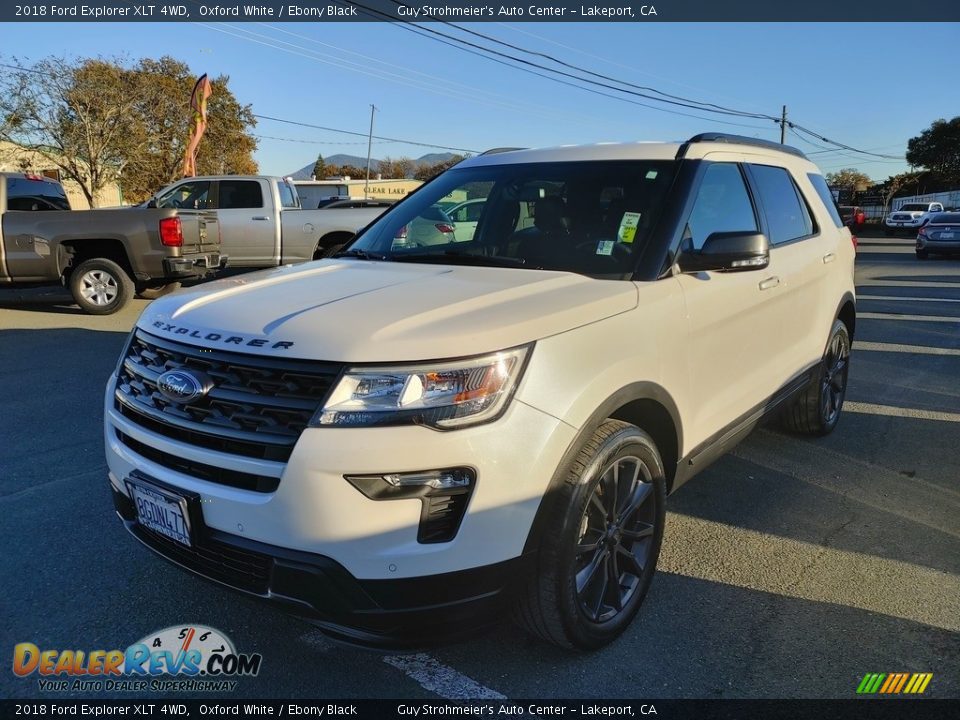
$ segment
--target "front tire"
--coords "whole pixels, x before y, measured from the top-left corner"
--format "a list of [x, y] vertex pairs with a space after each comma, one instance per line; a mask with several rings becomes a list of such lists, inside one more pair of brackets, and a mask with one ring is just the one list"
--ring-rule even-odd
[[832, 432], [838, 423], [846, 393], [851, 345], [846, 325], [841, 320], [835, 320], [833, 327], [817, 373], [805, 390], [785, 411], [782, 417], [784, 426], [792, 432], [817, 436], [823, 436]]
[[665, 478], [660, 455], [651, 437], [632, 424], [608, 419], [583, 443], [562, 484], [547, 500], [551, 503], [544, 532], [537, 553], [537, 568], [528, 580], [518, 605], [517, 621], [530, 632], [561, 647], [591, 650], [606, 646], [624, 632], [638, 612], [654, 575], [665, 524]]
[[108, 315], [116, 312], [129, 302], [135, 291], [134, 283], [121, 266], [111, 260], [104, 258], [93, 258], [80, 263], [70, 275], [69, 287], [74, 300], [86, 313], [96, 315]]

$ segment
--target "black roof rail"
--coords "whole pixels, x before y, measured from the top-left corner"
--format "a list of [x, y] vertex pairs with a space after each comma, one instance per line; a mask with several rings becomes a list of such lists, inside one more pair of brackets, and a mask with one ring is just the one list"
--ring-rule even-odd
[[760, 147], [770, 150], [788, 153], [804, 159], [808, 159], [804, 152], [792, 146], [782, 144], [767, 140], [733, 134], [712, 132], [714, 133], [703, 133], [693, 136], [682, 145], [677, 157], [682, 157], [681, 151], [684, 155], [689, 144], [704, 142], [713, 142], [746, 145]]
[[496, 147], [483, 152], [479, 155], [488, 155], [514, 151], [524, 150], [529, 148], [517, 147]]

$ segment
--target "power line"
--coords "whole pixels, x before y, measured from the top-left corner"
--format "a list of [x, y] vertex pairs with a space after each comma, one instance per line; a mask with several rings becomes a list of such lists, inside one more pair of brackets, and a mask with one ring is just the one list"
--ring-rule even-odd
[[[256, 118], [298, 126], [363, 137], [368, 137], [368, 133], [339, 129], [264, 115], [258, 114], [252, 114]], [[373, 139], [396, 143], [467, 153], [478, 154], [478, 150], [432, 144], [402, 139], [379, 136], [373, 135]]]

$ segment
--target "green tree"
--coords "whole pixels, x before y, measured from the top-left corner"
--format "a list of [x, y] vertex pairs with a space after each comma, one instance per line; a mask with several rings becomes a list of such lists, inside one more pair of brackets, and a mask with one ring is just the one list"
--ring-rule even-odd
[[322, 154], [319, 154], [313, 168], [312, 173], [313, 178], [317, 180], [323, 180], [327, 175], [327, 168], [323, 158]]
[[[139, 60], [135, 65], [120, 59], [101, 58], [77, 60], [51, 57], [0, 75], [0, 138], [39, 154], [66, 178], [76, 181], [93, 208], [97, 195], [108, 184], [120, 180], [127, 198], [139, 202], [179, 177], [191, 119], [189, 99], [196, 78], [185, 64], [169, 57]], [[250, 107], [241, 105], [229, 90], [227, 76], [212, 79], [213, 93], [208, 102], [208, 127], [198, 149], [197, 165], [199, 174], [255, 174], [257, 167], [252, 155], [257, 143], [248, 130], [256, 124]]]
[[115, 62], [96, 58], [73, 63], [60, 57], [51, 57], [28, 66], [17, 63], [18, 69], [4, 72], [0, 77], [0, 139], [17, 145], [38, 155], [61, 172], [62, 177], [76, 181], [91, 207], [96, 207], [98, 194], [124, 171], [131, 155], [132, 145], [128, 131], [130, 113], [137, 100], [129, 93], [132, 73]]
[[467, 158], [469, 156], [456, 154], [452, 156], [448, 159], [431, 165], [422, 165], [418, 167], [414, 173], [414, 178], [420, 180], [425, 181], [430, 179], [450, 168]]
[[907, 145], [906, 159], [911, 165], [928, 169], [947, 182], [960, 182], [960, 115], [948, 121], [943, 119], [936, 120], [918, 136], [910, 139]]
[[845, 168], [835, 172], [826, 173], [825, 179], [831, 187], [844, 188], [849, 188], [857, 191], [861, 191], [865, 190], [873, 184], [873, 181], [864, 173], [853, 168]]

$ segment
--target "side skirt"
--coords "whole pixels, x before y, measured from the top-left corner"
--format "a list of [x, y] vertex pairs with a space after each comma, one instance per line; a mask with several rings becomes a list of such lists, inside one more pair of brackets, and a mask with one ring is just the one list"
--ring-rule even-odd
[[792, 379], [765, 401], [759, 404], [713, 435], [695, 448], [685, 457], [679, 460], [675, 477], [671, 492], [675, 490], [728, 452], [748, 435], [764, 418], [772, 415], [781, 407], [801, 393], [817, 375], [820, 365], [819, 361]]

